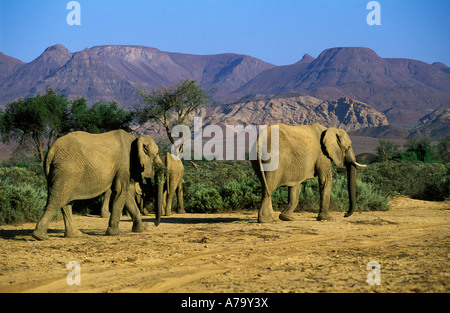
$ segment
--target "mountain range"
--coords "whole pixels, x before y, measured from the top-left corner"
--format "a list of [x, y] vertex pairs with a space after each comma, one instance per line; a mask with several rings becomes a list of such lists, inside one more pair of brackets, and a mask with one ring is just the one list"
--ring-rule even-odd
[[313, 110], [327, 109], [327, 117], [337, 113], [335, 104], [363, 103], [386, 118], [386, 123], [411, 127], [420, 124], [420, 119], [434, 111], [450, 107], [450, 68], [441, 63], [428, 64], [417, 60], [407, 59], [381, 58], [372, 49], [356, 47], [333, 48], [324, 50], [316, 59], [306, 53], [301, 60], [291, 65], [277, 66], [247, 55], [228, 53], [212, 55], [196, 55], [161, 51], [155, 48], [140, 46], [97, 46], [73, 53], [61, 45], [54, 45], [46, 49], [39, 57], [28, 63], [0, 53], [0, 107], [20, 97], [26, 97], [45, 92], [46, 86], [60, 90], [70, 98], [83, 96], [91, 102], [102, 100], [115, 101], [127, 108], [138, 101], [137, 88], [151, 90], [175, 83], [182, 79], [197, 79], [205, 90], [214, 90], [213, 97], [224, 111], [237, 103], [260, 106], [262, 110], [270, 110], [270, 105], [255, 104], [248, 99], [276, 98], [275, 102], [280, 103], [288, 110], [296, 114], [289, 105], [292, 97], [307, 96], [321, 100]]
[[108, 100], [117, 101], [126, 108], [137, 101], [137, 88], [148, 89], [155, 89], [175, 83], [182, 79], [191, 79], [198, 80], [206, 90], [215, 90], [215, 99], [222, 99], [262, 71], [275, 66], [249, 56], [234, 54], [223, 54], [206, 56], [164, 52], [154, 48], [139, 46], [98, 46], [73, 53], [60, 44], [48, 48], [36, 59], [28, 63], [18, 63], [18, 60], [4, 55], [0, 59], [0, 71], [3, 78], [0, 82], [0, 106], [12, 101], [21, 96], [25, 97], [44, 92], [46, 86], [58, 89], [71, 98], [83, 96], [91, 102], [99, 100]]

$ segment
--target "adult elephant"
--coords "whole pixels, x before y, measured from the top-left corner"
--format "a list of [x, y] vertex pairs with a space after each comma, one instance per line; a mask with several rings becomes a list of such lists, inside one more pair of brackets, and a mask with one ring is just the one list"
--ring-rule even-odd
[[[57, 209], [62, 209], [65, 226], [65, 237], [75, 237], [82, 234], [75, 226], [72, 219], [71, 204], [74, 200], [90, 199], [100, 195], [111, 189], [112, 194], [110, 200], [111, 214], [105, 235], [117, 235], [119, 231], [119, 221], [125, 204], [132, 216], [133, 224], [132, 231], [140, 232], [145, 229], [135, 202], [131, 197], [127, 197], [129, 186], [131, 179], [141, 182], [143, 177], [148, 178], [153, 177], [158, 167], [164, 166], [158, 154], [158, 147], [150, 135], [135, 136], [122, 130], [116, 130], [102, 134], [92, 134], [84, 132], [74, 132], [57, 139], [49, 150], [44, 163], [44, 170], [47, 178], [48, 196], [44, 214], [37, 224], [32, 236], [39, 240], [48, 239], [47, 230], [52, 217]], [[158, 175], [157, 207], [155, 225], [159, 225], [162, 206], [162, 196], [164, 179], [162, 169]]]
[[[348, 134], [344, 130], [331, 127], [327, 128], [318, 124], [298, 126], [289, 126], [282, 124], [275, 124], [267, 128], [259, 135], [254, 147], [258, 151], [256, 160], [251, 160], [252, 166], [261, 182], [262, 186], [262, 202], [258, 217], [259, 223], [270, 222], [274, 220], [271, 196], [274, 190], [281, 186], [288, 186], [289, 192], [289, 202], [287, 207], [279, 216], [280, 220], [289, 221], [293, 220], [293, 212], [297, 205], [302, 183], [307, 179], [319, 176], [320, 207], [317, 220], [332, 220], [329, 210], [332, 176], [332, 169], [331, 160], [339, 167], [346, 166], [348, 179], [349, 209], [345, 215], [346, 218], [351, 215], [355, 209], [356, 203], [356, 168], [365, 166], [357, 163]], [[264, 166], [269, 161], [268, 154], [279, 159], [277, 168], [269, 170], [264, 170]], [[278, 151], [269, 151], [274, 142], [278, 144]], [[273, 138], [278, 132], [278, 142]], [[261, 149], [264, 145], [270, 148]]]

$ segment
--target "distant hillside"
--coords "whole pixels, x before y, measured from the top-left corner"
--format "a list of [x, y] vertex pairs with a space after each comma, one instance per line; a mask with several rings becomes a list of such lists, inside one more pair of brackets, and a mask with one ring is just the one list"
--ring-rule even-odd
[[214, 112], [205, 119], [205, 123], [224, 123], [250, 125], [248, 124], [267, 125], [278, 123], [283, 123], [289, 125], [299, 125], [315, 123], [319, 123], [325, 126], [342, 128], [348, 131], [370, 126], [376, 126], [387, 125], [388, 122], [384, 114], [377, 111], [371, 106], [361, 102], [346, 98], [325, 101], [309, 96], [298, 96], [294, 97], [286, 97], [240, 102], [219, 106], [215, 108]]
[[[309, 96], [285, 96], [272, 98], [245, 101], [199, 109], [192, 115], [202, 117], [204, 126], [211, 124], [224, 126], [225, 125], [268, 125], [276, 123], [281, 123], [289, 125], [299, 125], [315, 123], [319, 123], [325, 126], [342, 128], [348, 131], [354, 130], [366, 127], [375, 127], [389, 124], [384, 114], [377, 111], [371, 106], [361, 102], [346, 98], [325, 101]], [[165, 132], [161, 126], [148, 124], [141, 127], [138, 131], [142, 133], [150, 131], [165, 138]]]
[[[335, 99], [344, 96], [364, 102], [385, 113], [390, 123], [399, 124], [415, 124], [425, 114], [442, 106], [450, 106], [450, 75], [447, 67], [441, 63], [430, 65], [420, 61], [405, 59], [384, 59], [368, 48], [332, 48], [324, 51], [315, 59], [308, 58], [299, 64], [295, 64], [264, 71], [236, 91], [236, 96], [243, 96], [250, 93], [276, 93], [292, 92], [324, 99]], [[277, 75], [268, 75], [275, 72]]]
[[375, 127], [366, 127], [351, 132], [350, 135], [355, 136], [389, 139], [401, 139], [417, 137], [429, 137], [433, 139], [438, 139], [443, 137], [450, 136], [450, 108], [442, 108], [444, 109], [439, 109], [427, 115], [420, 120], [420, 124], [412, 129], [405, 129], [390, 125]]
[[[56, 45], [46, 49], [39, 57], [29, 63], [22, 63], [5, 73], [0, 81], [0, 106], [15, 100], [19, 96], [32, 96], [38, 93], [43, 93], [47, 85], [55, 89], [59, 89], [71, 98], [84, 96], [91, 102], [99, 100], [110, 100], [117, 101], [126, 108], [137, 101], [137, 88], [142, 88], [150, 90], [175, 83], [182, 79], [192, 79], [200, 81], [202, 86], [207, 90], [215, 90], [214, 97], [218, 99], [222, 99], [262, 71], [275, 66], [249, 56], [229, 53], [214, 55], [194, 55], [164, 52], [154, 48], [139, 46], [99, 46], [72, 53], [62, 45]], [[2, 58], [0, 58], [0, 70], [2, 67]]]
[[[384, 113], [390, 125], [401, 125], [411, 128], [418, 125], [421, 118], [437, 109], [450, 107], [450, 69], [444, 64], [437, 62], [430, 65], [420, 61], [408, 59], [381, 58], [372, 49], [357, 47], [333, 48], [325, 50], [315, 59], [306, 53], [300, 61], [291, 65], [276, 66], [246, 55], [228, 53], [213, 55], [195, 55], [160, 51], [155, 48], [140, 46], [120, 46], [112, 45], [91, 47], [79, 52], [72, 52], [60, 44], [46, 49], [39, 57], [27, 64], [0, 53], [0, 107], [20, 97], [26, 97], [45, 92], [46, 85], [59, 90], [71, 98], [83, 96], [91, 103], [98, 100], [113, 100], [125, 107], [129, 107], [138, 100], [136, 92], [138, 88], [150, 90], [173, 84], [182, 79], [198, 80], [205, 90], [213, 90], [216, 104], [234, 104], [240, 99], [249, 99], [270, 94], [277, 99], [285, 95], [308, 96], [324, 100], [346, 98], [369, 105], [378, 112]], [[270, 120], [276, 121], [277, 117], [289, 120], [287, 116], [274, 112], [260, 112], [261, 116], [271, 116]], [[340, 116], [341, 112], [337, 111], [332, 102], [328, 102], [327, 112]], [[303, 110], [291, 111], [296, 120]], [[255, 105], [250, 101], [240, 100], [249, 105]], [[271, 106], [267, 104], [262, 109], [270, 110]], [[326, 120], [332, 117], [326, 114]]]
[[429, 137], [433, 139], [437, 139], [446, 136], [450, 136], [450, 108], [442, 108], [444, 109], [439, 109], [427, 115], [420, 120], [420, 124], [411, 131], [409, 137], [421, 136], [425, 136]]
[[0, 81], [15, 72], [20, 66], [24, 64], [22, 61], [6, 55], [0, 52]]
[[404, 139], [409, 135], [409, 131], [406, 129], [391, 125], [383, 125], [385, 126], [373, 127], [367, 127], [356, 130], [349, 133], [350, 136], [356, 136], [376, 138], [389, 139]]

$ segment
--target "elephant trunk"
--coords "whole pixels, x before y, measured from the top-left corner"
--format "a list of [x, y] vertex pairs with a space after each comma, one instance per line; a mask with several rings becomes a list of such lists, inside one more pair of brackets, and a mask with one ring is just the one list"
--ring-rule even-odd
[[349, 208], [346, 214], [345, 213], [345, 217], [349, 217], [353, 213], [356, 208], [356, 172], [357, 174], [356, 166], [355, 164], [349, 163], [350, 164], [346, 164], [347, 172], [348, 191], [349, 197]]
[[367, 167], [364, 165], [362, 165], [356, 162], [356, 158], [353, 151], [351, 147], [350, 147], [347, 152], [345, 159], [345, 163], [347, 170], [348, 193], [349, 195], [349, 208], [344, 217], [350, 217], [356, 208], [356, 193], [357, 189], [356, 185], [357, 167]]

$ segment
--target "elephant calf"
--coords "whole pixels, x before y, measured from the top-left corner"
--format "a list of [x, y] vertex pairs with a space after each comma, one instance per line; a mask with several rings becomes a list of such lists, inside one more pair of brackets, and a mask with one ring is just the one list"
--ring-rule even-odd
[[[331, 160], [339, 167], [346, 166], [348, 178], [348, 188], [350, 207], [345, 216], [350, 216], [356, 208], [356, 167], [366, 167], [357, 163], [348, 134], [344, 130], [335, 128], [326, 128], [318, 124], [295, 126], [289, 126], [282, 124], [276, 124], [266, 128], [256, 141], [254, 149], [258, 150], [257, 159], [250, 162], [262, 185], [262, 204], [258, 216], [258, 223], [271, 222], [274, 218], [271, 196], [274, 190], [281, 186], [288, 186], [289, 192], [289, 202], [287, 208], [280, 214], [279, 218], [286, 221], [293, 220], [293, 212], [297, 205], [302, 183], [307, 179], [319, 176], [320, 208], [317, 220], [331, 220], [332, 218], [329, 212], [332, 176]], [[278, 168], [265, 171], [263, 166], [268, 160], [268, 152], [260, 152], [260, 147], [268, 147], [268, 143], [273, 143], [272, 133], [278, 133], [278, 151], [271, 151], [271, 157], [278, 156]]]
[[[144, 203], [144, 196], [143, 191], [139, 183], [140, 182], [130, 182], [127, 197], [134, 200], [141, 214], [144, 214], [144, 208], [145, 210]], [[109, 208], [110, 198], [112, 193], [110, 189], [104, 194], [104, 198], [101, 210], [101, 217], [104, 218], [110, 217], [110, 213]], [[164, 206], [164, 202], [163, 200], [163, 204]]]
[[162, 157], [164, 164], [165, 162], [167, 172], [165, 176], [165, 181], [163, 197], [163, 215], [168, 216], [172, 214], [172, 201], [176, 191], [177, 194], [177, 213], [185, 213], [183, 199], [183, 188], [182, 184], [184, 173], [184, 167], [181, 160], [175, 156], [170, 153], [166, 153], [166, 155]]

